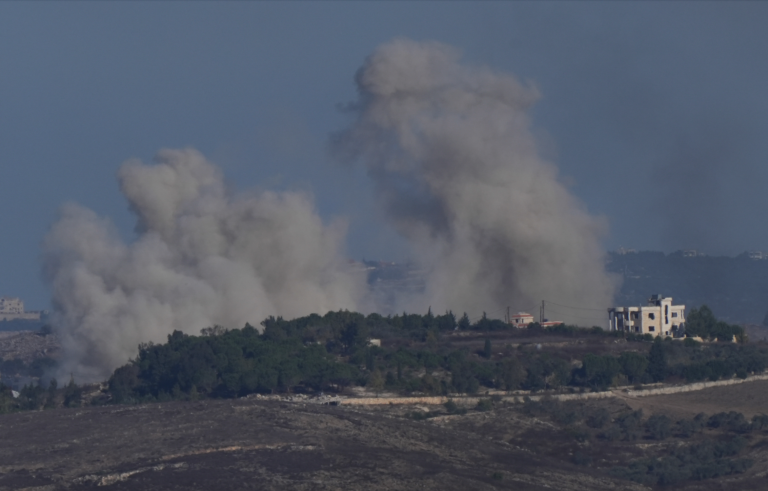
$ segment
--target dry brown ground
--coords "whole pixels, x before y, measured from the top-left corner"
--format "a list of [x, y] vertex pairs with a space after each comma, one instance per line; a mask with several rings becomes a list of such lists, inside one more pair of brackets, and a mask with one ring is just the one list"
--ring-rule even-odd
[[459, 490], [476, 489], [512, 489], [521, 490], [640, 489], [637, 485], [610, 478], [598, 471], [536, 452], [538, 442], [532, 439], [527, 446], [509, 444], [516, 434], [542, 424], [513, 412], [476, 413], [456, 422], [414, 421], [386, 408], [370, 411], [338, 407], [245, 400], [229, 400], [63, 409], [0, 415], [0, 490], [75, 490], [107, 485], [112, 489], [178, 490], [291, 489], [364, 489], [368, 490], [411, 489]]

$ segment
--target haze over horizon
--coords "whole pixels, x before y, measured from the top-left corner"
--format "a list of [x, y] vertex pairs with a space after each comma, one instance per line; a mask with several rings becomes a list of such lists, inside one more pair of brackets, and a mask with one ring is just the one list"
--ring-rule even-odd
[[403, 260], [411, 252], [377, 205], [376, 188], [363, 166], [346, 167], [328, 156], [329, 136], [349, 125], [349, 114], [338, 109], [357, 98], [353, 75], [377, 46], [397, 38], [439, 42], [458, 49], [466, 63], [513, 75], [542, 95], [529, 114], [540, 153], [559, 169], [559, 179], [592, 216], [603, 217], [609, 228], [601, 243], [602, 249], [673, 250], [691, 248], [730, 256], [749, 249], [768, 249], [768, 228], [759, 226], [758, 213], [768, 205], [762, 184], [768, 181], [768, 96], [765, 91], [768, 69], [762, 59], [768, 40], [768, 5], [761, 3], [608, 4], [588, 3], [501, 4], [491, 3], [362, 4], [330, 3], [102, 4], [0, 4], [0, 162], [3, 172], [0, 189], [5, 228], [0, 253], [5, 260], [0, 282], [0, 294], [22, 297], [30, 310], [50, 308], [50, 292], [40, 277], [41, 244], [63, 203], [76, 202], [115, 222], [116, 232], [127, 244], [135, 240], [134, 220], [118, 188], [116, 176], [121, 165], [134, 157], [147, 162], [161, 149], [194, 147], [221, 168], [226, 186], [239, 191], [255, 188], [306, 193], [312, 196], [319, 216], [326, 225], [339, 218], [348, 220], [346, 255], [352, 258]]

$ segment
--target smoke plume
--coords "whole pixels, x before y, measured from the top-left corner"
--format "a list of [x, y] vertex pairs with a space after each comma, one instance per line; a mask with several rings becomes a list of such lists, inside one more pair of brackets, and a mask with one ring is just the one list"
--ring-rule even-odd
[[[460, 64], [458, 53], [445, 45], [396, 40], [374, 51], [357, 74], [359, 100], [349, 107], [355, 119], [348, 129], [334, 136], [333, 147], [343, 159], [364, 164], [374, 183], [384, 217], [412, 246], [414, 258], [427, 273], [424, 295], [403, 295], [396, 307], [424, 313], [428, 309], [499, 315], [506, 306], [534, 310], [541, 299], [568, 305], [603, 309], [611, 303], [615, 284], [605, 272], [600, 239], [605, 223], [589, 214], [558, 179], [557, 168], [539, 155], [527, 112], [540, 96], [534, 87], [521, 84], [511, 76]], [[154, 166], [131, 160], [122, 165], [118, 174], [121, 189], [137, 219], [137, 240], [126, 244], [108, 221], [79, 205], [66, 205], [44, 241], [44, 271], [53, 291], [53, 323], [62, 338], [65, 355], [64, 373], [72, 372], [82, 381], [103, 379], [135, 353], [138, 343], [162, 341], [174, 329], [194, 334], [209, 326], [241, 327], [247, 322], [256, 325], [269, 314], [291, 317], [345, 308], [366, 311], [376, 309], [363, 277], [349, 269], [343, 255], [344, 223], [323, 224], [308, 196], [297, 192], [236, 194], [226, 189], [218, 169], [191, 149], [161, 151]], [[577, 315], [563, 313], [560, 320], [584, 323]]]
[[[356, 118], [349, 128], [334, 137], [332, 148], [344, 160], [363, 163], [374, 182], [387, 220], [413, 245], [415, 257], [427, 271], [426, 298], [402, 300], [420, 312], [429, 305], [438, 310], [449, 309], [473, 313], [499, 311], [509, 305], [534, 310], [542, 299], [576, 307], [603, 308], [611, 304], [615, 283], [605, 272], [600, 238], [605, 226], [602, 220], [589, 215], [582, 204], [559, 181], [556, 166], [540, 157], [527, 113], [539, 96], [535, 87], [524, 85], [509, 75], [463, 65], [456, 50], [441, 44], [396, 40], [376, 49], [356, 75], [359, 99], [348, 107]], [[579, 322], [579, 312], [571, 310], [558, 314], [560, 320]]]
[[365, 279], [348, 270], [343, 255], [344, 223], [323, 224], [307, 195], [293, 192], [265, 192], [239, 196], [228, 191], [217, 168], [195, 150], [161, 150], [154, 166], [131, 160], [122, 165], [118, 173], [121, 189], [137, 218], [137, 239], [130, 245], [123, 242], [112, 225], [89, 210], [74, 204], [63, 205], [60, 217], [43, 241], [44, 272], [52, 288], [54, 324], [62, 339], [65, 356], [63, 374], [72, 372], [79, 381], [102, 380], [136, 353], [138, 343], [162, 341], [174, 328], [192, 334], [208, 326], [242, 327], [247, 321], [255, 326], [268, 315], [297, 316], [343, 308], [357, 309], [360, 292], [364, 291]]

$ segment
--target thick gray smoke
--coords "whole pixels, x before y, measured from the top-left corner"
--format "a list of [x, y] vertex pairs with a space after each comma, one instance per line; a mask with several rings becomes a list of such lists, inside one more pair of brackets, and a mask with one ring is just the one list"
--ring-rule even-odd
[[364, 291], [365, 278], [350, 271], [342, 254], [345, 228], [342, 222], [324, 226], [308, 196], [294, 192], [235, 195], [226, 189], [219, 171], [195, 150], [162, 150], [153, 166], [134, 161], [125, 162], [118, 171], [121, 189], [138, 219], [136, 242], [124, 244], [111, 224], [88, 209], [72, 204], [63, 206], [61, 215], [44, 240], [44, 270], [53, 290], [54, 324], [62, 337], [66, 355], [63, 373], [73, 373], [79, 381], [106, 379], [112, 370], [136, 354], [137, 344], [150, 341], [161, 342], [174, 328], [192, 334], [215, 324], [240, 328], [247, 322], [256, 325], [268, 315], [297, 316], [343, 308], [359, 308], [359, 294]]
[[[556, 167], [540, 157], [527, 112], [539, 96], [535, 88], [522, 85], [510, 76], [459, 64], [457, 52], [444, 45], [397, 40], [379, 48], [358, 72], [359, 101], [351, 107], [357, 120], [334, 140], [335, 149], [346, 158], [363, 162], [375, 184], [386, 219], [412, 244], [414, 257], [427, 272], [426, 293], [401, 298], [397, 308], [420, 312], [449, 309], [458, 312], [499, 314], [506, 306], [534, 311], [540, 300], [587, 308], [604, 308], [611, 303], [615, 284], [605, 273], [600, 238], [605, 224], [589, 214], [559, 181]], [[129, 160], [119, 170], [120, 187], [137, 217], [137, 240], [127, 245], [110, 223], [78, 205], [66, 205], [44, 241], [44, 270], [53, 290], [54, 324], [63, 339], [66, 356], [62, 370], [83, 381], [103, 379], [135, 353], [138, 343], [163, 340], [174, 329], [195, 334], [207, 326], [241, 327], [247, 322], [255, 325], [270, 314], [291, 317], [345, 308], [365, 311], [374, 309], [363, 276], [350, 270], [343, 256], [344, 224], [323, 225], [307, 195], [292, 192], [237, 195], [227, 191], [219, 171], [194, 150], [161, 151], [155, 166]], [[577, 310], [557, 318], [583, 324]]]
[[[603, 308], [611, 303], [616, 283], [605, 272], [600, 238], [605, 229], [603, 221], [590, 215], [558, 179], [557, 167], [540, 157], [527, 112], [540, 95], [535, 88], [521, 84], [511, 76], [460, 64], [457, 51], [441, 44], [396, 40], [375, 50], [357, 74], [359, 100], [350, 107], [356, 118], [352, 126], [334, 138], [333, 149], [344, 159], [363, 162], [375, 184], [387, 218], [413, 245], [416, 257], [428, 272], [426, 298], [402, 300], [415, 311], [451, 309], [473, 313], [497, 311], [509, 306], [534, 310], [542, 299], [576, 307]], [[560, 320], [579, 322], [579, 310], [558, 314]]]

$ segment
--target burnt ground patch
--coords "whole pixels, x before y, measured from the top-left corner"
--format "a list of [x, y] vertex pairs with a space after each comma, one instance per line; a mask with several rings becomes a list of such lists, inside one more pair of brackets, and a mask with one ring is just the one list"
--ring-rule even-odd
[[441, 422], [413, 421], [385, 408], [372, 411], [358, 409], [247, 400], [207, 401], [47, 410], [0, 416], [0, 490], [29, 488], [41, 490], [106, 488], [159, 490], [256, 489], [545, 489], [554, 485], [561, 489], [614, 489], [620, 481], [601, 475], [593, 469], [578, 467], [555, 457], [513, 445], [496, 434], [502, 426], [505, 433], [518, 434], [525, 418], [498, 411], [445, 420]]

